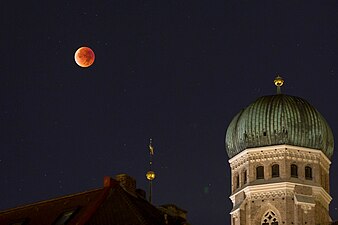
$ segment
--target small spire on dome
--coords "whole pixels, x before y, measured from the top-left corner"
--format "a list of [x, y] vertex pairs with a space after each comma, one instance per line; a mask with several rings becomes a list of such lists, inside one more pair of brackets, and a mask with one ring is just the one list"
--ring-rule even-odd
[[281, 87], [284, 83], [284, 81], [282, 77], [278, 75], [277, 75], [274, 80], [274, 83], [277, 87], [277, 94], [281, 94]]

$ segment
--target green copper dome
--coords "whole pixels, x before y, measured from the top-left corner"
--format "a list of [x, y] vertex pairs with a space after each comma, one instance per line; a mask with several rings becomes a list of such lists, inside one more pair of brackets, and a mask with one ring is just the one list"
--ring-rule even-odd
[[322, 150], [321, 151], [330, 159], [333, 153], [334, 141], [332, 132], [328, 124], [319, 112], [305, 100], [301, 98], [282, 94], [260, 97], [254, 102], [235, 116], [227, 129], [225, 143], [228, 156], [231, 158], [245, 149], [249, 148], [274, 145], [286, 144]]

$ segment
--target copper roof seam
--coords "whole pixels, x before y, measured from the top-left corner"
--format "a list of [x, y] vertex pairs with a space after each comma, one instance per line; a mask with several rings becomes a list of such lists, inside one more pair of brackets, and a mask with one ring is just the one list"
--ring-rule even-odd
[[255, 113], [253, 109], [255, 108], [253, 106], [255, 105], [251, 105], [250, 110], [250, 117], [247, 118], [251, 120], [249, 121], [250, 125], [250, 132], [253, 137], [252, 136], [253, 143], [250, 143], [251, 147], [252, 145], [256, 146], [254, 145], [256, 144], [252, 144], [256, 142], [253, 140], [256, 140], [256, 134], [254, 126], [256, 123]]
[[[307, 115], [305, 116], [303, 116], [302, 119], [302, 126], [304, 131], [303, 134], [303, 140], [304, 146], [308, 147], [309, 145], [309, 137], [311, 133], [310, 125], [309, 116], [306, 105], [301, 104], [303, 105], [297, 106], [301, 109], [299, 110], [303, 110], [303, 114]], [[315, 147], [314, 145], [313, 147]]]
[[252, 105], [251, 110], [251, 112], [250, 113], [252, 117], [251, 124], [250, 122], [252, 133], [254, 137], [253, 139], [254, 141], [252, 145], [256, 147], [257, 143], [259, 146], [259, 140], [257, 132], [257, 125], [256, 121], [259, 121], [257, 120], [257, 116], [259, 113], [257, 112], [259, 109], [260, 104], [258, 102], [257, 107], [253, 107]]
[[246, 109], [242, 115], [242, 120], [245, 120], [245, 123], [240, 125], [244, 125], [245, 126], [247, 131], [248, 131], [249, 137], [248, 135], [248, 139], [246, 143], [248, 145], [250, 145], [252, 139], [252, 135], [251, 122], [252, 122], [250, 112], [251, 112], [250, 105], [249, 108], [247, 110]]
[[290, 113], [290, 109], [286, 98], [284, 105], [285, 106], [284, 109], [284, 129], [283, 133], [284, 137], [284, 142], [286, 145], [289, 141], [289, 137], [288, 136], [289, 130], [288, 132], [289, 128], [290, 118], [291, 117]]
[[290, 140], [293, 140], [293, 138], [292, 134], [296, 133], [295, 132], [294, 127], [292, 123], [293, 122], [292, 119], [294, 116], [292, 111], [290, 107], [289, 99], [287, 97], [285, 100], [286, 103], [285, 106], [287, 114], [288, 133], [289, 136], [290, 133], [291, 138], [288, 136], [288, 140], [287, 140], [289, 144], [293, 144], [295, 143], [290, 143]]
[[[323, 117], [322, 120], [318, 119], [321, 118], [321, 114], [317, 111], [316, 112], [317, 116], [316, 118], [316, 122], [317, 126], [319, 129], [316, 134], [315, 136], [315, 140], [316, 142], [320, 142], [320, 138], [318, 138], [322, 135], [321, 134], [320, 130], [325, 130], [324, 133], [328, 132], [326, 130], [327, 126], [324, 125], [326, 124], [321, 123], [323, 122], [321, 121], [325, 119]], [[321, 144], [323, 145], [321, 145], [324, 151], [327, 151], [326, 147], [324, 143]]]
[[242, 150], [248, 148], [246, 147], [250, 146], [250, 144], [252, 140], [251, 128], [249, 123], [248, 122], [248, 118], [249, 110], [245, 110], [242, 115], [241, 117], [241, 121], [245, 121], [245, 123], [241, 124], [243, 126], [247, 133], [247, 140], [242, 144], [242, 148], [241, 148]]
[[[297, 110], [293, 110], [297, 113], [299, 119], [298, 123], [298, 127], [301, 128], [297, 130], [299, 134], [298, 133], [296, 137], [300, 137], [299, 141], [300, 142], [296, 144], [299, 145], [302, 143], [306, 143], [304, 141], [304, 133], [301, 131], [304, 131], [304, 125], [305, 121], [304, 116], [302, 117], [300, 114], [300, 111], [298, 107], [298, 103], [297, 100], [295, 105]], [[304, 115], [304, 111], [302, 111], [302, 114]]]
[[256, 111], [255, 116], [256, 119], [255, 124], [255, 128], [256, 132], [255, 130], [258, 145], [264, 145], [262, 138], [261, 139], [262, 133], [262, 123], [261, 123], [257, 121], [261, 121], [261, 118], [263, 110], [262, 111], [263, 107], [263, 104], [259, 104], [258, 110], [257, 108], [258, 114]]
[[[273, 143], [276, 143], [277, 141], [276, 128], [278, 113], [278, 109], [276, 105], [274, 104], [277, 104], [273, 102], [271, 105], [273, 105], [273, 117], [271, 125], [271, 131], [273, 134]], [[277, 103], [278, 105], [278, 102]]]
[[[244, 110], [241, 110], [240, 112], [236, 114], [234, 118], [231, 122], [227, 130], [225, 140], [225, 145], [227, 150], [230, 151], [232, 150], [230, 149], [234, 149], [238, 148], [237, 144], [234, 140], [238, 139], [237, 138], [237, 131], [238, 125], [237, 127], [240, 117]], [[231, 131], [233, 132], [230, 132]]]
[[321, 148], [321, 144], [315, 141], [317, 134], [318, 130], [319, 132], [319, 127], [317, 123], [317, 119], [315, 119], [319, 117], [317, 116], [315, 116], [316, 111], [310, 110], [308, 107], [308, 109], [310, 116], [311, 124], [313, 125], [314, 129], [311, 130], [311, 135], [310, 139], [311, 145], [317, 145], [319, 150]]
[[[245, 140], [245, 136], [244, 132], [245, 132], [242, 126], [235, 126], [237, 127], [236, 132], [236, 136], [239, 141], [242, 142]], [[237, 121], [239, 121], [240, 118], [239, 117]]]
[[311, 129], [311, 133], [310, 142], [311, 145], [315, 145], [319, 146], [316, 148], [319, 149], [321, 148], [321, 144], [320, 143], [315, 141], [316, 135], [319, 130], [319, 129], [316, 119], [317, 118], [319, 117], [317, 116], [315, 111], [311, 110], [310, 109], [308, 105], [308, 111], [310, 115], [310, 117], [311, 123], [314, 128], [315, 129]]
[[267, 141], [270, 145], [272, 143], [271, 136], [271, 132], [268, 126], [269, 125], [269, 121], [271, 121], [272, 113], [271, 107], [272, 108], [271, 104], [267, 106], [267, 111], [265, 121], [265, 127], [267, 134]]
[[[293, 117], [297, 118], [296, 119], [295, 122], [296, 123], [292, 125], [295, 132], [294, 131], [293, 136], [292, 138], [293, 142], [292, 144], [298, 146], [303, 146], [301, 145], [303, 137], [302, 130], [303, 130], [302, 123], [302, 119], [299, 111], [294, 108], [291, 107], [293, 105], [297, 105], [297, 103], [296, 99], [290, 98], [289, 99], [291, 103], [292, 101], [292, 105], [290, 104], [290, 108], [292, 112]], [[298, 109], [297, 107], [296, 109]]]
[[[298, 136], [294, 134], [298, 133], [296, 132], [298, 131], [294, 128], [297, 127], [293, 124], [291, 123], [293, 122], [292, 118], [297, 118], [298, 115], [297, 114], [296, 116], [291, 107], [292, 101], [292, 99], [288, 98], [287, 98], [284, 100], [288, 103], [284, 105], [286, 106], [288, 113], [289, 125], [290, 125], [288, 135], [290, 132], [291, 138], [288, 137], [288, 144], [293, 144], [294, 146], [297, 142], [298, 141], [294, 139]], [[292, 140], [294, 141], [291, 141]]]
[[[324, 143], [323, 141], [323, 149], [326, 153], [325, 154], [330, 156], [331, 158], [333, 153], [334, 148], [334, 144], [333, 133], [330, 127], [326, 125], [327, 123], [324, 117], [318, 112], [318, 114], [321, 119], [321, 123], [324, 128], [325, 132], [325, 136], [333, 137], [332, 138], [327, 138], [327, 141]], [[324, 138], [322, 137], [321, 139], [323, 140]], [[324, 135], [323, 133], [322, 136]]]
[[[245, 149], [248, 144], [250, 141], [252, 137], [251, 136], [251, 132], [248, 122], [247, 124], [247, 120], [248, 116], [245, 116], [249, 113], [248, 112], [247, 110], [244, 110], [241, 116], [240, 121], [246, 121], [242, 124], [239, 124], [244, 127], [245, 130], [247, 135], [247, 139], [240, 145], [242, 147], [238, 149]], [[237, 151], [236, 151], [237, 153], [239, 152]]]
[[[240, 126], [238, 126], [238, 124], [241, 118], [241, 116], [243, 112], [243, 110], [241, 110], [240, 114], [239, 114], [237, 119], [236, 121], [235, 128], [236, 128], [234, 133], [235, 133], [232, 137], [236, 140], [238, 140], [238, 137], [241, 131]], [[236, 148], [240, 148], [239, 144], [241, 143], [239, 142], [234, 142], [236, 146]]]
[[278, 144], [283, 144], [283, 137], [281, 132], [283, 125], [283, 100], [284, 99], [280, 98], [278, 100], [279, 105], [278, 103], [278, 111], [279, 113], [277, 119], [278, 122], [276, 127], [278, 140]]
[[309, 127], [312, 126], [311, 121], [311, 114], [310, 116], [307, 106], [306, 108], [306, 104], [303, 103], [303, 104], [298, 107], [300, 108], [304, 111], [307, 116], [305, 117], [304, 118], [303, 128], [305, 132], [304, 133], [304, 145], [308, 146], [312, 146], [308, 143], [310, 142], [310, 138], [312, 134], [312, 129], [315, 127]]
[[285, 113], [286, 109], [285, 111], [286, 106], [285, 106], [286, 104], [284, 100], [282, 99], [281, 98], [280, 103], [281, 101], [280, 106], [281, 104], [280, 109], [280, 129], [279, 127], [280, 142], [281, 144], [285, 144], [286, 143], [285, 141], [285, 137], [284, 133], [285, 129], [285, 117], [286, 111]]
[[269, 118], [268, 117], [269, 121], [267, 123], [267, 129], [269, 133], [270, 139], [270, 140], [269, 144], [273, 143], [275, 140], [274, 131], [273, 133], [274, 127], [274, 123], [275, 117], [274, 119], [275, 111], [275, 107], [274, 109], [273, 104], [268, 104], [269, 109], [270, 113]]
[[265, 128], [264, 118], [266, 117], [266, 106], [261, 105], [260, 111], [263, 111], [261, 112], [263, 113], [258, 115], [259, 119], [259, 121], [263, 121], [259, 123], [260, 127], [259, 125], [259, 138], [261, 142], [263, 145], [267, 145], [266, 140], [264, 136]]
[[268, 112], [268, 108], [266, 105], [263, 109], [264, 113], [263, 112], [263, 116], [260, 117], [260, 120], [262, 125], [260, 131], [261, 132], [262, 140], [266, 146], [268, 143], [268, 137], [267, 139], [268, 135], [266, 129], [266, 118], [268, 117], [267, 110]]

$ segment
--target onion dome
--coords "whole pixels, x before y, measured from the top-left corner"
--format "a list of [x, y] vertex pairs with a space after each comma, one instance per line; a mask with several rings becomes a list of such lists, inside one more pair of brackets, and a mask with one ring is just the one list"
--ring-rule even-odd
[[332, 132], [328, 124], [321, 114], [311, 105], [305, 100], [299, 97], [280, 94], [280, 87], [283, 83], [283, 81], [279, 87], [276, 83], [278, 77], [274, 80], [277, 87], [278, 95], [264, 96], [259, 98], [235, 116], [228, 127], [226, 134], [225, 143], [227, 154], [231, 158], [242, 151], [249, 148], [285, 144], [321, 150], [328, 158], [332, 157], [334, 145], [334, 140]]

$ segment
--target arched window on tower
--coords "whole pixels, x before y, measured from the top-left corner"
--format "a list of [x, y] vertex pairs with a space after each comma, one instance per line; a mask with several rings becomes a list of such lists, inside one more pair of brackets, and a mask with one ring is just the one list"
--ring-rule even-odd
[[237, 190], [240, 186], [240, 179], [239, 181], [240, 177], [239, 179], [239, 174], [237, 174], [236, 177], [236, 188]]
[[272, 170], [272, 177], [274, 178], [275, 177], [279, 177], [280, 176], [279, 173], [279, 165], [278, 164], [274, 164], [274, 166], [273, 164], [271, 168]]
[[299, 178], [298, 177], [298, 169], [297, 165], [293, 164], [291, 166], [291, 177]]
[[244, 170], [243, 173], [243, 184], [246, 184], [247, 182], [247, 170]]
[[256, 167], [256, 179], [264, 179], [264, 167], [263, 166], [260, 166]]
[[305, 169], [305, 179], [310, 180], [312, 180], [312, 168], [310, 166], [306, 166]]
[[267, 211], [263, 216], [261, 223], [263, 225], [278, 225], [278, 220], [275, 213], [272, 211]]

